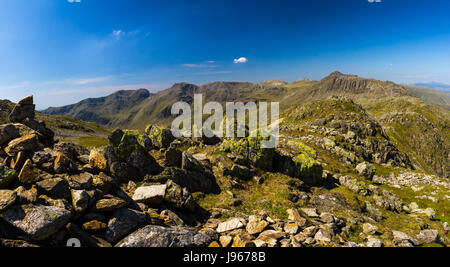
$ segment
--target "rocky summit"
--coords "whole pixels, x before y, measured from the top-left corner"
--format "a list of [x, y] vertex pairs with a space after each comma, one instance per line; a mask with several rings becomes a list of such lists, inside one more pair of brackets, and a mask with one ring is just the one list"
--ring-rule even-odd
[[[411, 103], [415, 103], [403, 87], [390, 83], [382, 83], [336, 72], [319, 82], [303, 79], [290, 84], [276, 80], [263, 82], [252, 88], [259, 90], [288, 90], [289, 86], [314, 86], [308, 102], [283, 108], [279, 145], [274, 149], [260, 147], [261, 137], [225, 138], [175, 138], [164, 125], [149, 124], [144, 130], [116, 129], [108, 134], [107, 143], [82, 144], [56, 140], [54, 126], [37, 119], [32, 96], [28, 96], [11, 108], [8, 118], [0, 127], [0, 247], [66, 247], [69, 240], [77, 239], [83, 247], [375, 247], [448, 246], [450, 239], [450, 183], [448, 179], [448, 165], [440, 154], [424, 154], [420, 142], [405, 143], [402, 137], [415, 139], [423, 137], [412, 128], [406, 132], [400, 125], [414, 125], [415, 118], [420, 118], [431, 141], [437, 143], [435, 152], [448, 155], [448, 136], [442, 135], [448, 128], [448, 119], [437, 123], [432, 115], [380, 112], [379, 103], [367, 101], [372, 94], [378, 98], [389, 95]], [[252, 87], [249, 83], [214, 83], [199, 87], [179, 84], [170, 90], [179, 93], [177, 98], [189, 100], [192, 92], [211, 88], [232, 90]], [[142, 90], [133, 93], [119, 92], [120, 99], [129, 95], [141, 103], [154, 96]], [[325, 98], [323, 94], [329, 91], [346, 94]], [[360, 93], [366, 100], [348, 97]], [[435, 147], [430, 142], [425, 147]]]

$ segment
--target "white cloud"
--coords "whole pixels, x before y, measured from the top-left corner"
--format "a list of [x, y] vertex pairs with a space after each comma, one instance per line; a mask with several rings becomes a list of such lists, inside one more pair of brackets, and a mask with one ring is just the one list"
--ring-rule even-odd
[[72, 3], [81, 3], [81, 0], [67, 0], [67, 2]]
[[244, 57], [241, 57], [237, 59], [234, 59], [234, 63], [236, 64], [243, 63], [247, 63], [248, 61], [248, 59]]
[[119, 29], [120, 30], [113, 30], [112, 35], [114, 37], [119, 38], [125, 34], [123, 31]]
[[368, 0], [369, 3], [380, 3], [383, 1], [381, 0]]

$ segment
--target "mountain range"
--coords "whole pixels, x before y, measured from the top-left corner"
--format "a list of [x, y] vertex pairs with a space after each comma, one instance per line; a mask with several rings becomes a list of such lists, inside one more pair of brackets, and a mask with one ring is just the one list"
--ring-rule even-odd
[[334, 72], [319, 81], [307, 79], [300, 79], [292, 83], [288, 83], [280, 80], [269, 80], [258, 83], [240, 82], [212, 82], [200, 86], [187, 83], [178, 83], [169, 88], [154, 94], [150, 93], [144, 89], [125, 91], [120, 91], [106, 97], [87, 99], [72, 105], [61, 107], [53, 107], [41, 112], [45, 114], [70, 116], [85, 121], [95, 122], [107, 128], [114, 128], [143, 129], [149, 124], [169, 125], [174, 117], [170, 112], [172, 104], [179, 101], [185, 101], [192, 104], [194, 94], [202, 94], [205, 101], [216, 101], [220, 103], [239, 101], [243, 102], [254, 101], [279, 101], [282, 116], [287, 117], [298, 108], [304, 105], [315, 101], [328, 99], [333, 96], [347, 97], [353, 100], [365, 110], [381, 124], [389, 137], [393, 141], [405, 152], [409, 154], [416, 168], [434, 174], [442, 176], [449, 176], [450, 168], [449, 160], [450, 138], [450, 113], [449, 109], [450, 97], [449, 93], [439, 92], [422, 87], [411, 85], [401, 85], [391, 82], [359, 77], [355, 75], [343, 74], [339, 72]]

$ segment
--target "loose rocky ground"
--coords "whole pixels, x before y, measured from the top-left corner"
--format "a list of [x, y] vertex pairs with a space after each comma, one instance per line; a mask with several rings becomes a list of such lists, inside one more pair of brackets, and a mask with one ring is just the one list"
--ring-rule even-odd
[[[55, 142], [54, 133], [47, 125], [35, 119], [33, 100], [31, 96], [19, 102], [0, 129], [0, 247], [65, 246], [69, 238], [78, 238], [83, 246], [94, 247], [207, 247], [244, 247], [365, 246], [369, 247], [390, 246], [446, 246], [449, 242], [449, 217], [450, 185], [448, 179], [425, 174], [416, 170], [409, 156], [397, 148], [384, 131], [382, 126], [359, 106], [348, 99], [340, 98], [323, 100], [294, 111], [285, 119], [279, 146], [275, 149], [263, 149], [260, 145], [261, 138], [224, 139], [210, 138], [196, 139], [174, 138], [169, 130], [150, 125], [144, 132], [117, 129], [109, 135], [107, 145], [92, 149], [66, 142]], [[334, 109], [314, 108], [322, 105]], [[322, 114], [322, 110], [334, 111]]]

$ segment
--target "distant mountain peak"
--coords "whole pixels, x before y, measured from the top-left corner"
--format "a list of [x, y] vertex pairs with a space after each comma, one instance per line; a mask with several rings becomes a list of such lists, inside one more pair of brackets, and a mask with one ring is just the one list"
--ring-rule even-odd
[[450, 92], [450, 85], [444, 83], [434, 82], [431, 82], [427, 83], [416, 83], [413, 85], [425, 87], [432, 89], [434, 89], [442, 91]]
[[266, 80], [259, 83], [261, 85], [274, 86], [278, 86], [287, 85], [288, 83], [280, 79], [273, 79], [271, 80]]
[[350, 78], [360, 78], [356, 75], [350, 74], [344, 74], [338, 71], [335, 71], [333, 72], [323, 79], [326, 79], [332, 77]]

